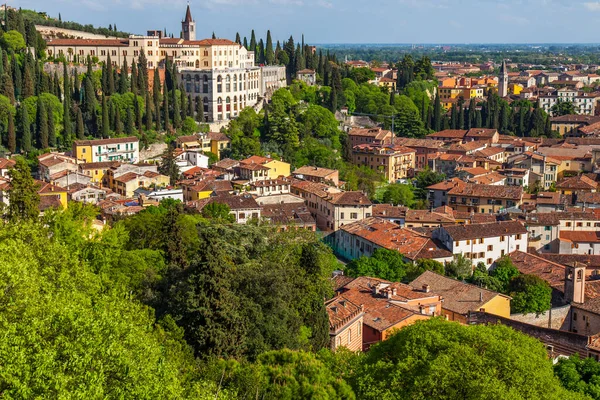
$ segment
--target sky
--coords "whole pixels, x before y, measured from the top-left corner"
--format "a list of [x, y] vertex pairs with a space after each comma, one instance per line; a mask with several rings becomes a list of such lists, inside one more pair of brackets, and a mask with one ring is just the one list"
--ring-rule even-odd
[[[213, 30], [218, 37], [234, 40], [236, 32], [250, 39], [250, 31], [255, 28], [258, 38], [264, 37], [270, 28], [274, 40], [287, 40], [291, 33], [298, 41], [303, 33], [307, 43], [401, 43], [405, 44], [448, 43], [600, 43], [597, 27], [600, 23], [600, 0], [360, 0], [191, 0], [190, 4], [193, 17], [197, 24], [198, 38], [211, 37]], [[80, 23], [105, 26], [116, 24], [119, 30], [142, 34], [151, 29], [164, 29], [178, 37], [187, 2], [182, 0], [6, 0], [10, 6], [45, 11], [52, 16], [61, 15], [63, 20], [72, 20]]]

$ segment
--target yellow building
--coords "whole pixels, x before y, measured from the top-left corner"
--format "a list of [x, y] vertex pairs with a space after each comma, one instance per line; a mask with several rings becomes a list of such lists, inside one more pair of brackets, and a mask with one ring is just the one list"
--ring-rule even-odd
[[386, 77], [382, 77], [384, 78], [379, 79], [378, 84], [379, 87], [385, 87], [390, 91], [395, 91], [396, 89], [396, 80], [391, 78]]
[[365, 166], [371, 169], [383, 173], [389, 182], [396, 182], [397, 180], [409, 178], [413, 176], [415, 167], [416, 151], [410, 148], [402, 146], [375, 146], [364, 144], [353, 147], [352, 153], [352, 164], [359, 166]]
[[409, 284], [411, 286], [421, 288], [435, 294], [439, 295], [443, 298], [442, 309], [442, 313], [448, 320], [466, 324], [469, 312], [483, 311], [506, 318], [510, 318], [510, 305], [511, 297], [473, 285], [464, 283], [460, 281], [437, 274], [431, 271], [426, 271]]
[[135, 190], [141, 187], [146, 188], [154, 187], [155, 188], [165, 187], [169, 185], [170, 177], [151, 171], [145, 171], [142, 175], [134, 172], [128, 172], [114, 179], [112, 190], [121, 195], [127, 197], [133, 197], [135, 194]]
[[111, 161], [109, 162], [103, 162], [89, 163], [79, 164], [79, 171], [84, 174], [91, 177], [91, 181], [98, 184], [102, 183], [107, 170], [120, 164], [116, 161]]
[[524, 88], [521, 84], [515, 83], [510, 83], [508, 86], [509, 93], [516, 95], [519, 95], [522, 91]]
[[40, 197], [40, 201], [41, 207], [48, 208], [56, 207], [67, 208], [68, 204], [68, 191], [65, 189], [55, 185], [46, 182], [40, 181], [36, 181], [40, 188], [38, 191]]
[[201, 133], [193, 135], [183, 136], [178, 137], [176, 141], [177, 147], [186, 150], [199, 150], [203, 152], [210, 152], [216, 155], [220, 160], [222, 151], [231, 148], [231, 141], [225, 134], [218, 132], [209, 132], [207, 133]]
[[185, 201], [192, 201], [209, 198], [214, 190], [213, 186], [211, 181], [192, 181], [188, 183], [182, 183], [183, 195]]
[[79, 161], [86, 163], [91, 163], [111, 161], [139, 162], [139, 140], [135, 137], [125, 137], [123, 138], [113, 138], [93, 140], [78, 140], [73, 142], [72, 155]]
[[241, 164], [258, 164], [268, 168], [267, 175], [267, 179], [276, 179], [280, 176], [286, 177], [291, 175], [291, 164], [278, 160], [267, 157], [257, 156], [252, 156], [244, 160], [240, 161]]

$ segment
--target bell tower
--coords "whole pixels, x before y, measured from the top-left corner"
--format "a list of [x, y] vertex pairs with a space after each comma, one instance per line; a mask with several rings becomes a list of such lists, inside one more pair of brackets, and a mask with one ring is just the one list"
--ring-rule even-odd
[[187, 41], [191, 41], [196, 40], [196, 22], [192, 19], [191, 12], [189, 3], [188, 1], [187, 8], [185, 18], [182, 22], [182, 31], [183, 39]]
[[586, 269], [585, 264], [575, 262], [571, 265], [567, 265], [565, 269], [564, 298], [567, 303], [575, 302], [576, 303], [583, 304], [585, 300], [585, 271]]

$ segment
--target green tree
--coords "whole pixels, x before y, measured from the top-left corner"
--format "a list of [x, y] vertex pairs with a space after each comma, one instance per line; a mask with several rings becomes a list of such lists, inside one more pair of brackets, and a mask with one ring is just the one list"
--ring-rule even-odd
[[363, 256], [348, 263], [345, 270], [346, 274], [353, 277], [367, 276], [379, 278], [391, 281], [400, 281], [406, 276], [406, 272], [409, 266], [404, 260], [404, 256], [400, 252], [379, 248], [374, 251], [371, 257]]
[[45, 149], [49, 147], [49, 138], [48, 115], [43, 101], [38, 101], [36, 121], [37, 139], [37, 144], [39, 149]]
[[182, 124], [181, 130], [186, 134], [189, 135], [198, 131], [198, 125], [195, 120], [191, 117], [186, 117]]
[[16, 151], [17, 145], [15, 128], [14, 119], [12, 113], [9, 113], [8, 117], [7, 132], [8, 137], [7, 140], [7, 146], [10, 153], [14, 154]]
[[412, 281], [426, 271], [432, 271], [441, 275], [444, 275], [445, 271], [443, 264], [435, 260], [427, 259], [420, 259], [413, 263], [409, 263], [407, 268], [406, 281]]
[[27, 109], [28, 108], [23, 106], [19, 108], [20, 114], [20, 127], [19, 125], [20, 131], [21, 151], [26, 153], [31, 151], [32, 142], [31, 131], [31, 125]]
[[268, 29], [266, 38], [265, 55], [265, 61], [267, 65], [273, 65], [275, 61], [275, 56], [274, 52], [272, 39], [270, 29], [269, 31]]
[[520, 273], [514, 265], [511, 260], [508, 256], [504, 256], [495, 262], [495, 266], [493, 270], [491, 270], [489, 275], [497, 279], [500, 286], [497, 290], [503, 293], [508, 293], [508, 288], [511, 280], [520, 275]]
[[180, 171], [178, 166], [177, 161], [174, 155], [174, 147], [169, 146], [163, 154], [161, 164], [159, 168], [159, 172], [164, 175], [169, 176], [170, 181], [170, 185], [175, 185], [179, 179], [180, 175]]
[[359, 358], [358, 367], [353, 367], [345, 377], [354, 389], [358, 398], [367, 400], [403, 398], [412, 399], [481, 399], [500, 398], [547, 399], [578, 398], [575, 394], [562, 388], [557, 378], [553, 375], [552, 364], [548, 359], [545, 347], [537, 340], [502, 325], [488, 325], [466, 326], [436, 318], [428, 321], [421, 321], [400, 330], [394, 335], [374, 346], [363, 356]]
[[580, 358], [577, 354], [567, 358], [561, 358], [554, 367], [555, 374], [560, 380], [563, 387], [569, 390], [585, 394], [589, 396], [593, 399], [600, 399], [600, 382], [598, 378], [600, 375], [600, 363], [592, 358]]
[[553, 116], [571, 115], [576, 113], [575, 112], [575, 111], [573, 103], [569, 101], [559, 101], [551, 107], [550, 111]]
[[523, 274], [515, 277], [511, 280], [508, 286], [508, 292], [512, 298], [511, 305], [511, 313], [535, 313], [539, 314], [548, 310], [551, 306], [552, 290], [548, 283], [542, 279], [534, 275]]
[[229, 212], [231, 211], [229, 206], [225, 204], [216, 202], [213, 202], [206, 205], [202, 210], [202, 215], [206, 218], [213, 219], [225, 222], [231, 223], [235, 222], [235, 216]]
[[11, 53], [17, 53], [26, 48], [26, 43], [24, 38], [22, 34], [15, 30], [10, 30], [2, 35], [0, 39], [0, 43], [5, 50]]
[[414, 200], [414, 195], [412, 185], [392, 183], [387, 186], [382, 196], [382, 202], [388, 204], [397, 205], [401, 205], [409, 207], [413, 206]]
[[15, 166], [9, 170], [9, 176], [11, 180], [8, 192], [9, 205], [8, 208], [8, 217], [10, 221], [15, 222], [31, 220], [37, 219], [39, 212], [40, 197], [38, 193], [39, 188], [32, 177], [30, 169], [26, 161], [21, 157], [17, 157]]
[[454, 277], [459, 279], [463, 279], [471, 276], [473, 271], [471, 259], [465, 257], [461, 254], [454, 256], [454, 259], [446, 264], [446, 274], [449, 276]]

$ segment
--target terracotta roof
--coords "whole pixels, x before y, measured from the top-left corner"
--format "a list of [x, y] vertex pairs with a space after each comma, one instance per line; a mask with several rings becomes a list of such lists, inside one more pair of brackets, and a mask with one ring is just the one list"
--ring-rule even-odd
[[495, 129], [473, 128], [468, 130], [465, 136], [466, 137], [474, 138], [478, 137], [485, 138], [491, 138], [496, 134], [499, 132]]
[[241, 46], [237, 43], [227, 39], [203, 39], [199, 41], [187, 41], [183, 43], [185, 43], [203, 45], [201, 46], [212, 45], [222, 45]]
[[474, 176], [485, 175], [491, 172], [484, 168], [480, 167], [457, 167], [455, 171], [456, 172], [465, 172], [470, 175]]
[[[364, 313], [363, 323], [368, 326], [379, 331], [383, 331], [395, 325], [416, 313], [415, 309], [407, 305], [405, 306], [398, 304], [409, 300], [413, 300], [431, 298], [436, 296], [430, 293], [426, 293], [415, 290], [410, 286], [399, 283], [386, 281], [381, 279], [368, 277], [360, 277], [353, 280], [338, 290], [340, 295], [356, 304], [362, 304]], [[390, 293], [392, 289], [396, 289], [396, 295], [388, 298], [386, 294], [389, 289]], [[379, 293], [375, 294], [375, 286], [379, 289]]]
[[78, 165], [80, 169], [84, 170], [91, 169], [107, 169], [115, 167], [118, 167], [121, 163], [118, 161], [107, 161], [105, 162], [100, 162], [86, 163], [80, 164]]
[[[600, 315], [600, 297], [599, 297], [587, 299], [587, 297], [585, 301], [583, 304], [573, 303], [572, 302], [571, 307], [578, 309], [587, 311], [595, 314]], [[587, 296], [587, 289], [586, 291], [586, 298]], [[587, 283], [586, 281], [586, 285], [587, 287]]]
[[245, 169], [253, 171], [264, 170], [269, 170], [270, 168], [258, 163], [247, 163], [243, 161], [237, 166], [241, 169]]
[[336, 170], [329, 169], [325, 168], [308, 166], [303, 166], [293, 171], [293, 175], [303, 175], [321, 178], [325, 178], [339, 171]]
[[130, 44], [128, 39], [55, 39], [47, 43], [47, 47], [56, 46], [90, 46], [94, 47], [98, 46], [107, 47], [126, 47]]
[[395, 137], [392, 139], [392, 143], [404, 146], [411, 148], [418, 148], [422, 147], [434, 149], [439, 149], [444, 143], [443, 141], [430, 139], [406, 138]]
[[464, 138], [467, 133], [467, 130], [454, 130], [448, 129], [450, 130], [444, 130], [434, 133], [427, 135], [427, 137], [440, 137], [452, 139], [459, 139]]
[[134, 136], [130, 137], [101, 139], [91, 140], [78, 140], [74, 142], [77, 146], [95, 146], [100, 145], [115, 144], [135, 142], [139, 142], [138, 138]]
[[340, 193], [340, 190], [323, 183], [314, 182], [310, 181], [297, 181], [292, 184], [292, 188], [294, 188], [305, 192], [310, 193], [322, 198], [328, 196], [330, 192], [336, 193]]
[[116, 181], [124, 183], [128, 183], [129, 182], [137, 179], [139, 175], [137, 173], [133, 172], [129, 172], [122, 175], [117, 178], [115, 178]]
[[561, 292], [565, 291], [564, 290], [565, 266], [559, 263], [554, 262], [532, 254], [519, 251], [515, 251], [508, 254], [508, 255], [515, 267], [523, 274], [528, 274], [537, 276], [547, 282], [551, 286]]
[[258, 205], [253, 197], [248, 195], [239, 195], [241, 196], [229, 195], [220, 195], [188, 203], [199, 211], [201, 211], [203, 207], [210, 203], [219, 203], [228, 205], [231, 210], [259, 210], [260, 206]]
[[576, 243], [600, 243], [600, 231], [564, 231], [560, 233], [560, 239], [563, 240]]
[[380, 128], [356, 128], [351, 130], [348, 134], [350, 136], [354, 136], [371, 137], [377, 139], [382, 139], [386, 136], [390, 135], [393, 136], [392, 132], [387, 130], [383, 130]]
[[428, 257], [431, 258], [440, 258], [451, 257], [452, 253], [445, 249], [425, 235], [418, 233], [413, 230], [406, 228], [402, 228], [398, 225], [392, 222], [380, 218], [370, 217], [363, 220], [341, 226], [340, 229], [349, 233], [360, 237], [380, 247], [400, 252], [409, 259], [414, 260], [422, 258], [428, 258], [426, 255], [435, 253], [435, 257]]
[[461, 143], [455, 143], [449, 146], [448, 149], [450, 151], [473, 151], [479, 149], [483, 149], [486, 145], [486, 143], [484, 143], [476, 141], [469, 141], [471, 142]]
[[439, 275], [431, 271], [426, 271], [409, 284], [414, 287], [422, 287], [428, 284], [431, 292], [443, 296], [442, 308], [464, 315], [471, 311], [479, 311], [487, 303], [497, 296], [508, 298], [508, 296], [456, 280]]
[[598, 187], [598, 183], [587, 177], [588, 176], [580, 175], [578, 176], [570, 177], [556, 183], [556, 188], [564, 189], [583, 190], [594, 190]]
[[303, 69], [299, 71], [296, 73], [300, 75], [311, 74], [315, 74], [315, 70], [309, 69]]
[[522, 199], [523, 189], [521, 186], [511, 186], [491, 185], [467, 183], [464, 185], [458, 185], [448, 190], [447, 195], [477, 197], [499, 199], [507, 199], [519, 201]]
[[600, 204], [600, 192], [577, 192], [576, 195], [576, 199], [577, 203], [599, 204]]
[[329, 320], [330, 332], [334, 333], [359, 317], [363, 315], [363, 306], [356, 304], [343, 296], [338, 296], [326, 302], [326, 309], [328, 314]]
[[182, 43], [183, 43], [183, 39], [179, 38], [162, 38], [159, 40], [159, 44], [162, 45], [176, 45]]
[[271, 223], [284, 225], [295, 224], [300, 226], [307, 225], [313, 225], [317, 223], [303, 202], [301, 203], [268, 204], [262, 205], [262, 212], [261, 216], [269, 220]]
[[347, 192], [333, 193], [329, 195], [328, 199], [330, 203], [338, 205], [370, 205], [372, 204], [368, 197], [362, 192], [356, 191], [345, 191]]
[[37, 180], [36, 179], [36, 184], [39, 185], [38, 193], [41, 194], [45, 194], [59, 192], [57, 193], [63, 192], [67, 192], [67, 190], [59, 186], [55, 185], [45, 182]]
[[446, 180], [430, 186], [426, 189], [435, 190], [447, 191], [449, 190], [456, 187], [461, 186], [465, 186], [466, 184], [467, 183], [458, 178], [451, 178], [453, 179]]
[[239, 161], [227, 158], [225, 158], [213, 164], [212, 164], [211, 168], [218, 168], [228, 170], [233, 168], [239, 165]]
[[408, 209], [405, 207], [395, 206], [387, 204], [374, 204], [372, 209], [372, 213], [373, 217], [377, 217], [385, 219], [388, 218], [404, 218]]
[[600, 268], [600, 255], [574, 254], [564, 254], [544, 253], [540, 253], [539, 257], [543, 258], [556, 263], [564, 265], [571, 264], [576, 262], [584, 264], [590, 268]]
[[481, 238], [496, 237], [507, 235], [527, 234], [527, 230], [519, 221], [499, 221], [492, 223], [453, 225], [445, 226], [439, 229], [444, 229], [454, 241], [458, 241]]
[[454, 224], [455, 220], [453, 216], [437, 212], [432, 212], [428, 210], [407, 210], [405, 220], [406, 224], [413, 223]]
[[472, 155], [477, 156], [486, 157], [491, 157], [499, 154], [504, 153], [504, 149], [501, 147], [489, 147], [479, 150]]
[[16, 163], [13, 159], [0, 158], [0, 169], [7, 169], [13, 167]]
[[220, 141], [230, 141], [230, 139], [226, 134], [219, 132], [208, 132], [207, 134], [207, 138], [211, 140]]
[[59, 198], [54, 196], [41, 196], [38, 208], [41, 211], [45, 211], [49, 209], [57, 209], [62, 208], [62, 205]]

